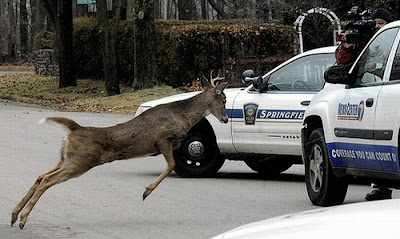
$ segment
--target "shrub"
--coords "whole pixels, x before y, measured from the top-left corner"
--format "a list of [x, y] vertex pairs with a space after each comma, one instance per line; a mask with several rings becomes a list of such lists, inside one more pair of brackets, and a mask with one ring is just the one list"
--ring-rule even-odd
[[203, 21], [195, 22], [158, 22], [157, 27], [157, 44], [159, 76], [166, 84], [176, 87], [189, 82], [201, 75], [208, 75], [211, 69], [222, 69], [228, 73], [228, 77], [233, 85], [239, 85], [241, 72], [248, 68], [253, 68], [260, 73], [270, 69], [282, 61], [263, 62], [251, 61], [250, 57], [255, 57], [264, 58], [269, 56], [284, 55], [290, 55], [293, 51], [293, 41], [294, 33], [293, 28], [275, 23], [250, 24], [246, 24], [222, 21]]
[[[221, 69], [230, 81], [232, 86], [240, 85], [240, 75], [245, 69], [252, 68], [261, 75], [293, 54], [294, 31], [293, 27], [280, 24], [276, 22], [267, 23], [253, 22], [209, 21], [156, 21], [157, 71], [158, 81], [174, 87], [179, 87], [185, 85], [202, 76], [208, 76], [212, 69], [217, 70]], [[74, 19], [74, 54], [76, 61], [77, 77], [82, 78], [100, 79], [103, 77], [102, 48], [104, 41], [95, 18], [80, 17]], [[116, 49], [117, 53], [117, 64], [120, 82], [126, 84], [131, 84], [133, 80], [133, 23], [129, 21], [122, 21], [119, 27]]]
[[75, 64], [76, 73], [78, 78], [82, 78], [101, 79], [103, 76], [103, 63], [102, 58], [103, 40], [98, 28], [96, 18], [79, 17], [74, 19], [73, 35], [74, 35], [73, 43], [74, 47], [74, 55], [76, 66]]

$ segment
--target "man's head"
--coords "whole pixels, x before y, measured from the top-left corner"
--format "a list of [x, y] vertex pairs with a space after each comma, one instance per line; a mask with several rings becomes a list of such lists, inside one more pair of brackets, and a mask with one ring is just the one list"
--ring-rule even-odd
[[393, 19], [389, 11], [383, 8], [379, 8], [375, 10], [371, 16], [371, 18], [375, 20], [376, 24], [375, 27], [375, 31], [377, 31], [381, 28], [388, 23], [393, 21]]

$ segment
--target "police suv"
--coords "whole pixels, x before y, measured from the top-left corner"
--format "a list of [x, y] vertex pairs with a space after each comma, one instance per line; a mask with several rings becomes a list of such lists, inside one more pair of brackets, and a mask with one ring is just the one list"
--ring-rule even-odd
[[[301, 154], [300, 134], [304, 112], [310, 101], [324, 86], [323, 72], [335, 63], [334, 52], [337, 47], [325, 47], [300, 54], [288, 60], [261, 77], [254, 77], [252, 70], [244, 71], [245, 78], [252, 83], [249, 87], [225, 89], [224, 92], [227, 98], [226, 107], [229, 120], [227, 124], [220, 123], [214, 116], [210, 115], [202, 120], [190, 130], [187, 136], [182, 142], [180, 149], [174, 152], [176, 164], [175, 171], [180, 175], [188, 177], [198, 177], [214, 175], [222, 166], [225, 159], [242, 160], [253, 170], [268, 175], [278, 174], [287, 169], [294, 163], [302, 163]], [[191, 97], [199, 92], [175, 95], [141, 104], [135, 114], [139, 114], [145, 110], [157, 105]]]
[[326, 206], [344, 203], [349, 181], [354, 176], [367, 178], [376, 183], [383, 181], [391, 187], [399, 188], [400, 184], [399, 151], [400, 109], [400, 20], [387, 25], [378, 32], [370, 41], [350, 69], [339, 65], [330, 68], [326, 71], [325, 80], [330, 83], [314, 97], [305, 114], [302, 135], [303, 158], [305, 166], [305, 175], [307, 191], [311, 202], [316, 205]]

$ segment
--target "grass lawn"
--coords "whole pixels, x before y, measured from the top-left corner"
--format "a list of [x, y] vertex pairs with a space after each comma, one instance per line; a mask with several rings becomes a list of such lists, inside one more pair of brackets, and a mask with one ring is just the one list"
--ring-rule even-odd
[[[58, 78], [54, 77], [47, 77], [30, 74], [25, 74], [20, 73], [0, 76], [0, 99], [6, 99], [31, 104], [39, 105], [67, 111], [78, 111], [101, 112], [128, 114], [134, 114], [138, 106], [142, 103], [151, 100], [161, 98], [167, 96], [185, 92], [181, 89], [177, 89], [163, 85], [154, 87], [150, 89], [141, 90], [133, 92], [130, 87], [121, 85], [121, 94], [114, 96], [107, 96], [105, 90], [105, 85], [103, 81], [83, 80], [78, 80], [78, 86], [74, 87], [58, 88]], [[7, 66], [1, 66], [0, 71], [13, 71], [18, 70], [25, 71], [26, 69], [5, 68]]]

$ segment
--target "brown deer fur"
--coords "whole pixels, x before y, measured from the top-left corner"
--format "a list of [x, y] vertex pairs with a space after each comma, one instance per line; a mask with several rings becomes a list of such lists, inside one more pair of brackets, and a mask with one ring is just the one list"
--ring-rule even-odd
[[204, 91], [189, 99], [156, 106], [127, 122], [106, 128], [84, 127], [69, 119], [56, 117], [46, 119], [63, 125], [71, 131], [64, 142], [61, 149], [61, 159], [55, 168], [39, 176], [31, 188], [13, 210], [12, 215], [11, 226], [15, 223], [20, 213], [20, 229], [24, 228], [29, 214], [43, 193], [52, 186], [79, 176], [83, 174], [93, 167], [114, 161], [161, 153], [167, 161], [167, 169], [161, 173], [157, 179], [148, 186], [143, 194], [143, 201], [174, 168], [175, 164], [173, 150], [180, 148], [180, 141], [184, 139], [189, 130], [204, 117], [211, 113], [224, 123], [228, 121], [225, 109], [226, 100], [223, 91], [227, 85], [226, 81], [215, 87], [210, 85], [205, 87]]

